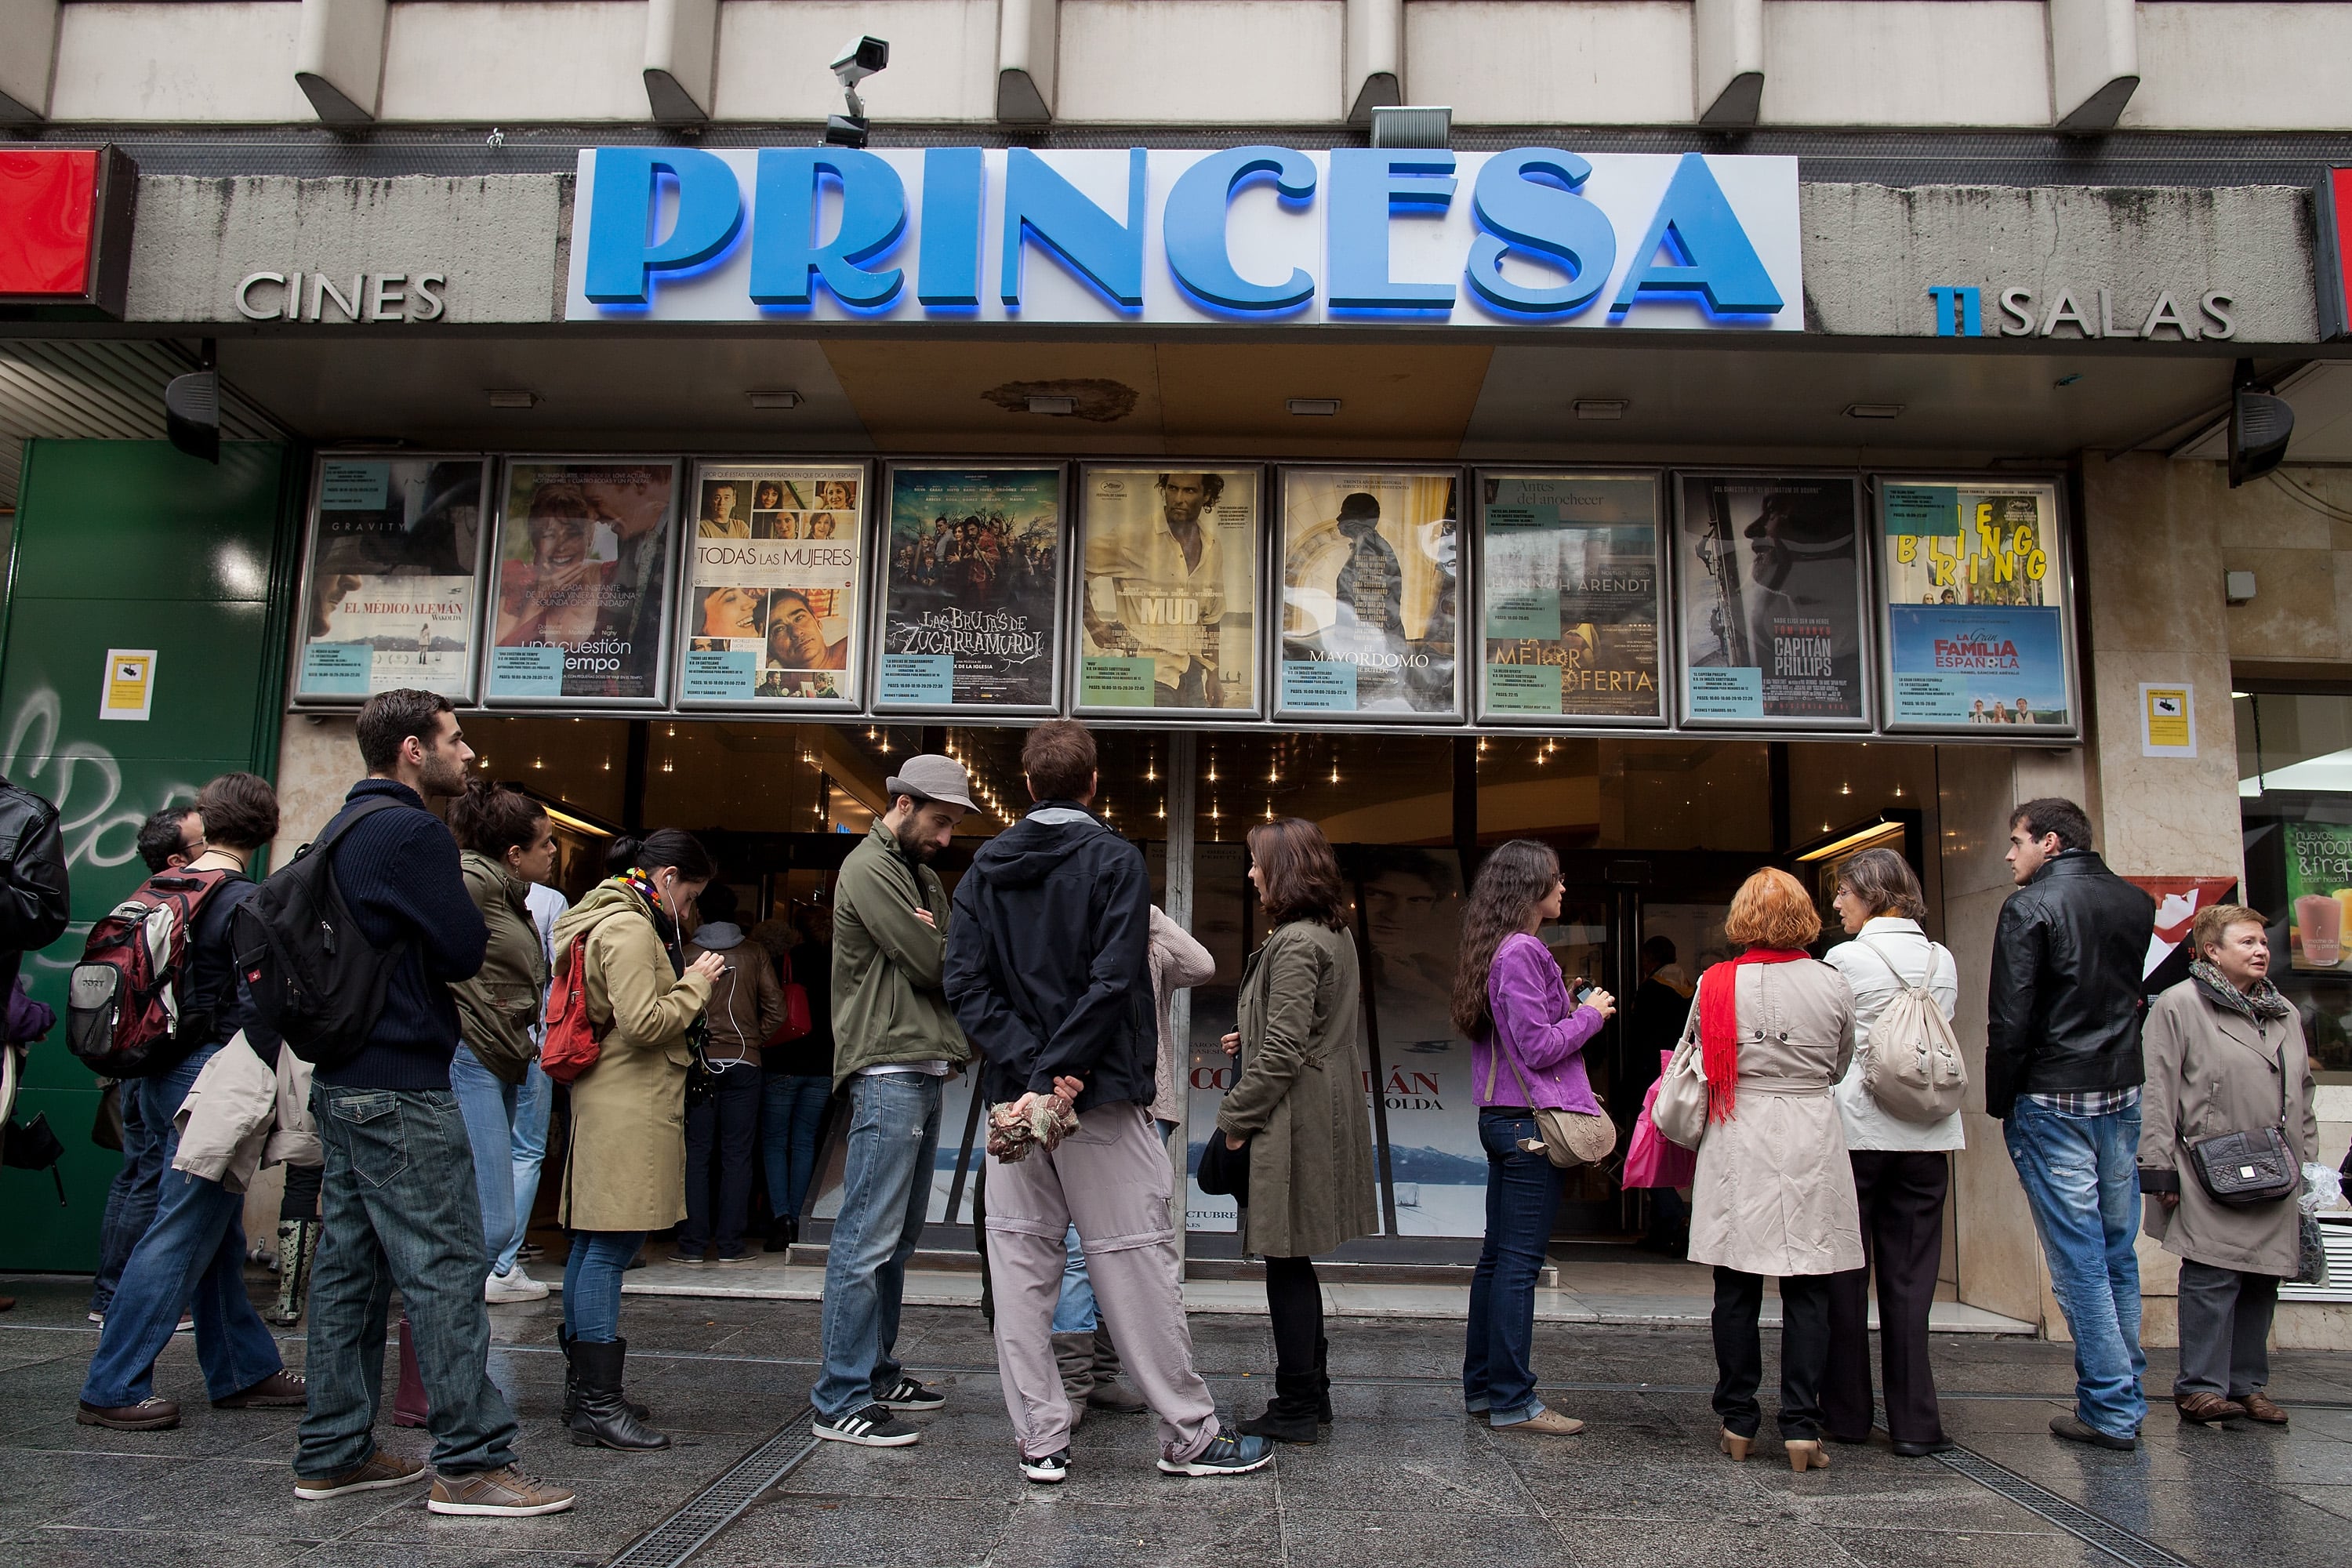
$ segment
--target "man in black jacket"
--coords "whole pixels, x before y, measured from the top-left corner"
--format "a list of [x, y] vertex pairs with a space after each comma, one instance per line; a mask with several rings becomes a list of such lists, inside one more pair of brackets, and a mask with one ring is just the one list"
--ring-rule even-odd
[[393, 802], [358, 821], [332, 848], [331, 872], [362, 936], [376, 949], [399, 949], [382, 1005], [361, 1051], [315, 1073], [312, 1107], [324, 1154], [321, 1246], [314, 1267], [307, 1362], [310, 1397], [294, 1466], [298, 1499], [319, 1500], [421, 1480], [421, 1466], [376, 1448], [372, 1433], [381, 1392], [389, 1296], [398, 1287], [426, 1394], [435, 1474], [426, 1506], [433, 1513], [499, 1516], [545, 1514], [571, 1508], [573, 1494], [523, 1476], [511, 1457], [518, 1423], [487, 1372], [489, 1329], [483, 1284], [489, 1269], [470, 1145], [448, 1077], [461, 1033], [448, 984], [478, 973], [488, 943], [487, 923], [462, 881], [457, 842], [425, 801], [462, 795], [472, 752], [446, 698], [404, 688], [374, 695], [359, 712], [355, 733], [370, 775], [354, 785], [326, 833], [371, 799]]
[[1102, 1319], [1115, 1333], [1135, 1383], [1160, 1419], [1161, 1471], [1192, 1477], [1242, 1473], [1269, 1462], [1265, 1439], [1221, 1432], [1211, 1393], [1193, 1367], [1170, 1215], [1172, 1170], [1148, 1109], [1155, 1095], [1158, 1041], [1149, 964], [1150, 886], [1142, 854], [1087, 809], [1097, 784], [1096, 746], [1082, 724], [1055, 720], [1030, 731], [1022, 762], [1034, 805], [1024, 819], [982, 848], [956, 892], [945, 961], [945, 993], [984, 1064], [980, 1089], [992, 1108], [1009, 1103], [1021, 1114], [1053, 1098], [1077, 1114], [1078, 1127], [1051, 1150], [1039, 1145], [1010, 1162], [990, 1156], [986, 1227], [1000, 1372], [1025, 1477], [1057, 1483], [1066, 1474], [1071, 1412], [1051, 1345], [1051, 1322], [1066, 1263], [1065, 1236], [1076, 1224]]
[[1987, 1111], [2003, 1121], [2005, 1140], [2029, 1200], [2058, 1300], [2075, 1342], [2078, 1409], [2050, 1423], [2054, 1436], [2098, 1447], [2129, 1451], [2145, 1415], [2140, 1289], [2133, 1240], [2142, 1208], [2136, 1157], [2140, 1135], [2142, 985], [2156, 910], [2149, 895], [2109, 871], [2091, 847], [2091, 826], [2081, 807], [2062, 798], [2027, 801], [2011, 815], [2008, 855], [2018, 889], [2004, 903], [1996, 930], [1988, 1006]]
[[70, 918], [68, 878], [56, 806], [42, 797], [0, 777], [0, 1002], [13, 991], [24, 953], [45, 948], [62, 935]]

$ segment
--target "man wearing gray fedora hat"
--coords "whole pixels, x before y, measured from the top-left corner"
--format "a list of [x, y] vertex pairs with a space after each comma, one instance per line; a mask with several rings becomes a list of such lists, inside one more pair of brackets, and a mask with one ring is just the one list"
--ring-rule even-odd
[[824, 1368], [811, 1395], [815, 1436], [861, 1446], [902, 1447], [921, 1436], [897, 1413], [938, 1409], [944, 1397], [905, 1373], [895, 1355], [905, 1268], [921, 1237], [939, 1141], [944, 1081], [970, 1058], [970, 1047], [941, 989], [950, 901], [931, 861], [950, 842], [956, 823], [974, 809], [964, 768], [946, 756], [910, 757], [886, 784], [891, 805], [842, 864], [835, 897], [832, 982], [835, 1089], [848, 1091], [852, 1110], [841, 1205], [829, 1243], [823, 1305]]

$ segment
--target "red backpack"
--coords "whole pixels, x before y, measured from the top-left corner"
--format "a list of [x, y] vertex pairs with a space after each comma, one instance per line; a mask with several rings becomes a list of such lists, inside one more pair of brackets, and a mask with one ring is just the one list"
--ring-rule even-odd
[[191, 1047], [206, 1042], [193, 1037], [210, 1028], [210, 1019], [185, 1016], [179, 997], [194, 921], [212, 893], [235, 873], [223, 868], [200, 871], [174, 869], [154, 874], [91, 928], [81, 961], [70, 972], [68, 993], [68, 1044], [74, 1055], [103, 1078], [131, 1079], [160, 1074], [174, 1068]]
[[541, 1060], [541, 1068], [553, 1082], [569, 1085], [595, 1065], [600, 1056], [603, 1032], [589, 1017], [584, 973], [586, 934], [575, 937], [549, 991]]

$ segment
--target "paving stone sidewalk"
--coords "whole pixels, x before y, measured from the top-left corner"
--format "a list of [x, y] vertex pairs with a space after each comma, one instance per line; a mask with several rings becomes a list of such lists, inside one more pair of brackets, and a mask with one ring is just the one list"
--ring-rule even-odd
[[[950, 1395], [913, 1449], [868, 1451], [825, 1443], [691, 1560], [695, 1568], [766, 1565], [1225, 1568], [1564, 1563], [1580, 1568], [1884, 1564], [1890, 1568], [2112, 1568], [2117, 1560], [1936, 1460], [1900, 1460], [1882, 1446], [1833, 1448], [1831, 1469], [1794, 1476], [1771, 1441], [1744, 1466], [1715, 1453], [1711, 1353], [1703, 1330], [1539, 1325], [1537, 1342], [1547, 1402], [1591, 1424], [1580, 1437], [1551, 1440], [1494, 1431], [1458, 1413], [1459, 1327], [1441, 1321], [1333, 1321], [1336, 1424], [1316, 1447], [1285, 1448], [1268, 1471], [1214, 1482], [1159, 1476], [1150, 1417], [1091, 1415], [1076, 1440], [1074, 1474], [1059, 1488], [1033, 1487], [1018, 1476], [985, 1325], [969, 1308], [913, 1308], [906, 1315], [901, 1353]], [[77, 1281], [0, 1279], [20, 1305], [0, 1319], [0, 1563], [14, 1568], [591, 1568], [610, 1559], [803, 1411], [817, 1351], [814, 1305], [630, 1297], [631, 1391], [678, 1440], [669, 1452], [641, 1457], [573, 1447], [555, 1424], [561, 1384], [554, 1301], [494, 1309], [493, 1373], [518, 1405], [527, 1469], [580, 1489], [573, 1513], [510, 1522], [442, 1519], [424, 1511], [421, 1489], [310, 1504], [291, 1496], [292, 1411], [216, 1412], [205, 1404], [190, 1336], [177, 1336], [158, 1367], [158, 1391], [183, 1402], [184, 1426], [171, 1433], [120, 1434], [76, 1425], [74, 1397], [97, 1334], [82, 1319]], [[2352, 1563], [2352, 1355], [2280, 1352], [2271, 1391], [2294, 1412], [2291, 1430], [2186, 1428], [2159, 1403], [2137, 1454], [2107, 1454], [2056, 1442], [2045, 1429], [2072, 1386], [2068, 1348], [2022, 1340], [1950, 1336], [1935, 1343], [1949, 1433], [1973, 1452], [2202, 1568], [2329, 1568]], [[1271, 1341], [1262, 1317], [1194, 1316], [1196, 1353], [1225, 1409], [1252, 1413], [1270, 1392]], [[385, 1425], [386, 1447], [424, 1458], [426, 1435]], [[2168, 1387], [2171, 1354], [2151, 1355], [2150, 1385]]]

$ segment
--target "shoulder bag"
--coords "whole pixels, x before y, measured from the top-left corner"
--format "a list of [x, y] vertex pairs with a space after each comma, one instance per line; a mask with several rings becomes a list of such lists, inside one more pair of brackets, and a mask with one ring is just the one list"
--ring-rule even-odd
[[1865, 937], [1856, 937], [1889, 972], [1898, 990], [1873, 1023], [1865, 1044], [1862, 1079], [1866, 1093], [1879, 1108], [1898, 1120], [1918, 1125], [1939, 1122], [1960, 1109], [1969, 1077], [1955, 1032], [1927, 987], [1935, 971], [1937, 944], [1928, 942], [1927, 972], [1919, 984], [1912, 984], [1875, 942]]
[[1652, 1121], [1664, 1138], [1682, 1148], [1696, 1151], [1707, 1127], [1708, 1097], [1695, 1011], [1692, 1026], [1678, 1043], [1661, 1078], [1650, 1111]]
[[[1594, 1114], [1557, 1108], [1536, 1108], [1518, 1066], [1496, 1027], [1493, 1037], [1495, 1049], [1508, 1065], [1536, 1121], [1544, 1152], [1552, 1165], [1564, 1169], [1601, 1161], [1614, 1149], [1617, 1136], [1614, 1123], [1605, 1112]], [[1490, 1100], [1494, 1095], [1495, 1079], [1491, 1062], [1486, 1089]]]
[[2276, 1125], [2226, 1132], [2192, 1142], [2182, 1139], [2200, 1184], [2215, 1202], [2231, 1206], [2244, 1206], [2284, 1199], [2298, 1191], [2303, 1175], [2286, 1138], [2287, 1094], [2282, 1046], [2275, 1067], [2280, 1078], [2281, 1110]]

